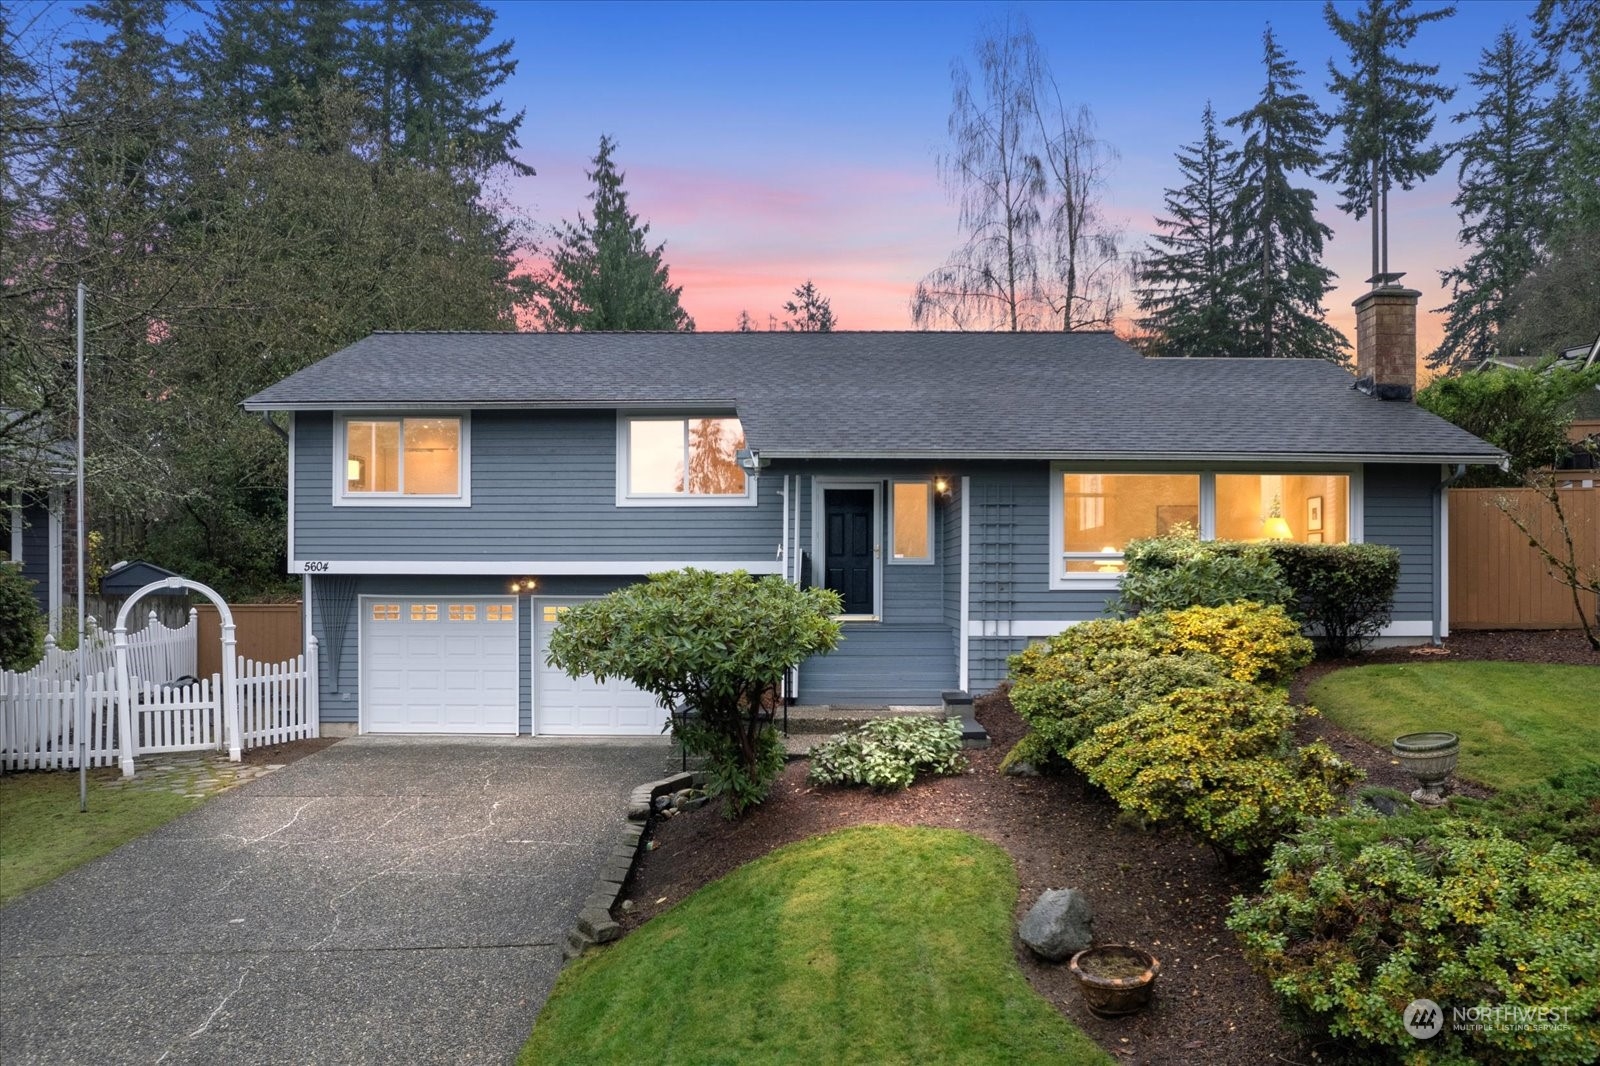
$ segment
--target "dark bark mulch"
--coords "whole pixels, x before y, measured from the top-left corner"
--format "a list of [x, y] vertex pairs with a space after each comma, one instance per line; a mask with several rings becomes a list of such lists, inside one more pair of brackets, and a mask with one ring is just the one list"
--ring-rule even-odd
[[[1097, 943], [1129, 943], [1149, 950], [1163, 962], [1154, 1003], [1143, 1013], [1117, 1021], [1099, 1020], [1085, 1009], [1067, 966], [1041, 962], [1015, 941], [1018, 963], [1034, 988], [1101, 1045], [1124, 1062], [1151, 1064], [1250, 1064], [1314, 1062], [1312, 1049], [1283, 1027], [1266, 981], [1248, 968], [1224, 922], [1231, 898], [1257, 888], [1249, 872], [1224, 868], [1210, 850], [1172, 833], [1144, 831], [1119, 823], [1115, 807], [1077, 776], [1018, 779], [999, 775], [998, 762], [1026, 729], [1003, 696], [978, 702], [978, 716], [992, 736], [992, 748], [970, 752], [972, 769], [962, 777], [925, 781], [902, 793], [879, 796], [863, 790], [807, 786], [805, 761], [789, 765], [766, 802], [738, 822], [726, 822], [713, 806], [658, 821], [651, 830], [654, 849], [644, 853], [626, 894], [635, 909], [619, 917], [630, 930], [741, 865], [788, 843], [847, 826], [868, 823], [937, 826], [971, 831], [1007, 850], [1016, 865], [1021, 889], [1015, 910], [1018, 921], [1046, 888], [1076, 886], [1097, 908]], [[1458, 632], [1444, 644], [1447, 654], [1388, 648], [1351, 661], [1320, 662], [1303, 671], [1291, 691], [1300, 702], [1309, 681], [1335, 669], [1375, 662], [1449, 658], [1600, 665], [1579, 631]], [[1304, 728], [1303, 741], [1319, 736], [1369, 774], [1367, 782], [1409, 791], [1415, 784], [1395, 767], [1388, 752], [1315, 718]], [[1460, 791], [1481, 795], [1484, 791], [1459, 781]]]
[[338, 742], [339, 737], [320, 737], [288, 742], [279, 745], [251, 748], [243, 751], [241, 761], [248, 765], [259, 765], [274, 764], [287, 765]]

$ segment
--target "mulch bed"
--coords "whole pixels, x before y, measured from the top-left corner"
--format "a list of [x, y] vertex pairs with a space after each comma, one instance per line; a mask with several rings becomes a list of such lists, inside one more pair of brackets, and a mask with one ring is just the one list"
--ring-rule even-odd
[[[619, 916], [626, 932], [674, 905], [704, 885], [785, 844], [854, 824], [889, 824], [946, 827], [972, 832], [1005, 849], [1015, 862], [1021, 889], [1015, 910], [1018, 921], [1046, 888], [1071, 887], [1082, 890], [1096, 907], [1096, 941], [1128, 943], [1152, 951], [1163, 963], [1155, 1000], [1147, 1011], [1121, 1020], [1105, 1021], [1087, 1012], [1066, 964], [1044, 964], [1015, 940], [1017, 962], [1035, 989], [1121, 1062], [1148, 1064], [1311, 1063], [1314, 1050], [1284, 1028], [1265, 980], [1248, 968], [1224, 923], [1230, 898], [1258, 887], [1250, 872], [1225, 869], [1211, 850], [1173, 833], [1142, 830], [1119, 822], [1114, 804], [1078, 777], [1010, 778], [998, 773], [999, 761], [1026, 729], [1002, 694], [979, 699], [976, 714], [991, 736], [992, 748], [969, 752], [972, 770], [960, 777], [929, 780], [895, 795], [806, 784], [804, 760], [786, 768], [766, 802], [737, 822], [724, 821], [714, 805], [655, 822], [651, 830], [652, 849], [643, 853], [626, 893], [634, 909]], [[1446, 643], [1456, 658], [1596, 664], [1580, 632], [1461, 633]], [[1368, 783], [1409, 789], [1414, 785], [1394, 768], [1387, 752], [1318, 720], [1312, 730], [1370, 774]], [[1298, 699], [1309, 679], [1353, 662], [1311, 666], [1294, 686]], [[1408, 649], [1376, 652], [1359, 662], [1413, 660]]]
[[272, 764], [287, 765], [338, 742], [339, 737], [318, 737], [269, 746], [250, 748], [242, 752], [241, 761], [247, 765], [263, 765]]

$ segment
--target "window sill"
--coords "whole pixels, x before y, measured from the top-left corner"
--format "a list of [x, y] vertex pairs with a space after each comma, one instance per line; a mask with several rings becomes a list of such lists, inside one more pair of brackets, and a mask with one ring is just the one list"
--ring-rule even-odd
[[691, 496], [634, 497], [619, 495], [616, 499], [616, 506], [620, 508], [629, 507], [647, 507], [690, 508], [719, 507], [723, 508], [753, 506], [757, 503], [754, 492], [741, 496]]
[[1098, 575], [1065, 577], [1053, 577], [1050, 583], [1050, 590], [1055, 591], [1118, 591], [1121, 587], [1123, 574], [1119, 574], [1102, 576]]
[[833, 616], [833, 620], [842, 624], [881, 623], [881, 616], [875, 615], [851, 614]]
[[462, 508], [471, 506], [470, 493], [457, 496], [377, 496], [370, 498], [350, 496], [334, 496], [333, 506], [362, 508], [371, 507], [449, 507]]

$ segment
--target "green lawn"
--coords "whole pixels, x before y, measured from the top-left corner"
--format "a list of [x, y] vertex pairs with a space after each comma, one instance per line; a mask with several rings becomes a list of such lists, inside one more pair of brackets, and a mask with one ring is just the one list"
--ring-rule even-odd
[[98, 788], [98, 782], [116, 776], [117, 770], [91, 770], [88, 813], [79, 813], [78, 773], [65, 771], [13, 773], [0, 776], [0, 904], [24, 893], [159, 826], [193, 808], [201, 801], [169, 792]]
[[1363, 666], [1336, 671], [1312, 683], [1307, 700], [1335, 724], [1382, 745], [1402, 733], [1425, 730], [1444, 730], [1460, 734], [1459, 775], [1500, 790], [1541, 781], [1559, 771], [1590, 765], [1600, 758], [1600, 667], [1464, 661]]
[[583, 959], [563, 972], [520, 1057], [521, 1064], [623, 1062], [710, 1064], [786, 1063], [1108, 1063], [1113, 1061], [1030, 988], [1012, 956], [1012, 910], [1018, 886], [1009, 858], [999, 848], [963, 832], [917, 828], [861, 826], [787, 846], [712, 884], [607, 949]]

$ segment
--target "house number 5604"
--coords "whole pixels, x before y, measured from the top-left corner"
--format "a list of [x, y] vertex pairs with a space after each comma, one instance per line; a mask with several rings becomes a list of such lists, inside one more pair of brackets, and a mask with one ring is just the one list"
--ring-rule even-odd
[[317, 560], [303, 561], [303, 571], [309, 573], [328, 572], [330, 568], [330, 563], [326, 561]]

